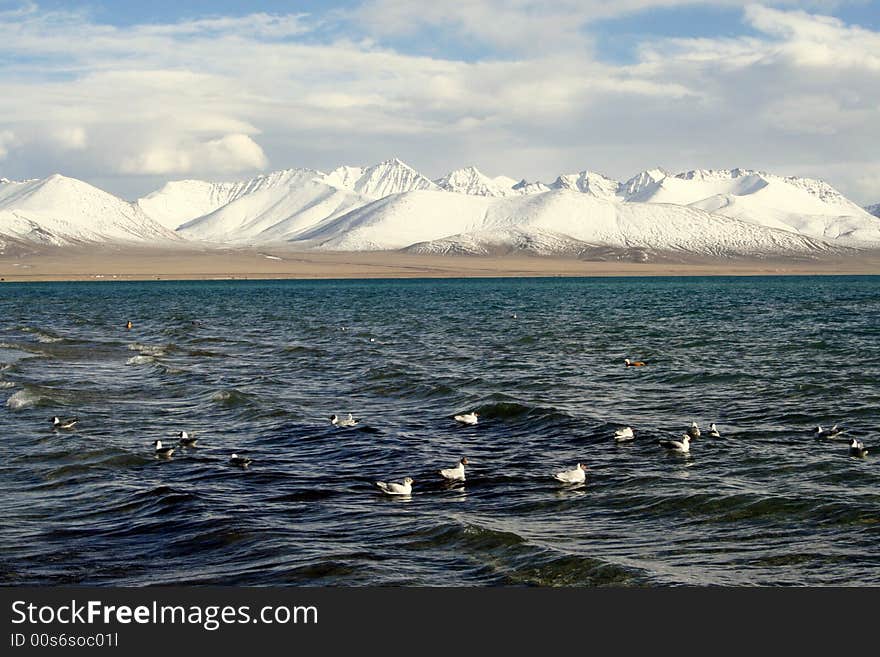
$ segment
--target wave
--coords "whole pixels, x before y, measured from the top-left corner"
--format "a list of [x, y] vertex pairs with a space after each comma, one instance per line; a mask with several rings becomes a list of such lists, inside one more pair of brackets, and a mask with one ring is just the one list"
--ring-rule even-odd
[[161, 357], [165, 355], [170, 345], [147, 345], [135, 342], [128, 345], [128, 350], [137, 351], [142, 355], [154, 357]]
[[126, 364], [131, 365], [140, 365], [152, 363], [156, 360], [153, 356], [145, 355], [138, 355], [127, 359]]
[[49, 398], [29, 388], [25, 388], [12, 394], [6, 401], [6, 407], [12, 410], [19, 410], [34, 407], [39, 405]]
[[249, 405], [253, 403], [253, 397], [248, 394], [233, 388], [234, 389], [225, 389], [214, 392], [210, 397], [211, 401], [219, 404], [223, 406], [233, 407], [238, 406]]
[[0, 389], [7, 389], [15, 387], [15, 382], [9, 381], [0, 381]]
[[50, 331], [33, 327], [24, 326], [19, 329], [23, 332], [34, 334], [39, 342], [44, 343], [53, 343], [65, 341], [65, 338], [58, 335]]

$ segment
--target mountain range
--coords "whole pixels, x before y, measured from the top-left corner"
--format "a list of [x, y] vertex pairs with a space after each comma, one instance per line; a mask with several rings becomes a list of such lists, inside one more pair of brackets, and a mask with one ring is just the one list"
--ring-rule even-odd
[[858, 249], [880, 249], [880, 206], [859, 207], [825, 182], [746, 169], [698, 170], [676, 173], [650, 168], [623, 182], [588, 170], [560, 175], [550, 183], [487, 176], [474, 167], [459, 168], [434, 181], [396, 158], [368, 167], [343, 166], [327, 172], [310, 169], [288, 169], [237, 182], [174, 181], [131, 203], [76, 179], [58, 175], [22, 182], [0, 179], [0, 253], [8, 240], [60, 246], [95, 243], [169, 245], [193, 242], [206, 245], [289, 244], [292, 248], [345, 251], [405, 249], [414, 253], [453, 254], [523, 253], [645, 260], [661, 253], [730, 257], [812, 256]]

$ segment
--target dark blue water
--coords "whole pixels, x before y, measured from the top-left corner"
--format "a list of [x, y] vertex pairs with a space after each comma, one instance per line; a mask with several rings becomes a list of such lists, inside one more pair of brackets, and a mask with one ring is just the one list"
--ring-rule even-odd
[[[359, 585], [503, 585], [880, 584], [880, 481], [879, 468], [880, 277], [773, 277], [311, 282], [192, 282], [3, 284], [0, 288], [0, 554], [0, 583], [141, 585], [163, 583]], [[696, 440], [689, 456], [665, 453], [657, 439], [678, 436], [690, 422], [717, 423], [723, 438]], [[812, 428], [838, 423], [876, 449], [864, 459], [850, 457], [847, 442], [816, 441]], [[155, 458], [151, 443], [184, 429], [199, 437], [198, 448], [177, 450], [170, 460]], [[384, 498], [371, 483], [410, 476], [416, 481], [411, 498]], [[590, 465], [586, 486], [568, 488], [552, 480], [552, 473], [580, 462]], [[454, 465], [462, 455], [471, 461], [464, 487], [445, 487], [435, 470]], [[54, 414], [81, 418], [74, 432], [54, 431], [47, 420]], [[326, 418], [351, 412], [363, 419], [356, 429], [336, 429]], [[622, 424], [635, 427], [636, 441], [617, 446], [611, 433]], [[459, 427], [451, 416], [473, 409], [481, 416], [476, 427]], [[244, 471], [227, 463], [232, 451], [254, 458]], [[624, 368], [624, 356], [649, 361], [645, 368]]]

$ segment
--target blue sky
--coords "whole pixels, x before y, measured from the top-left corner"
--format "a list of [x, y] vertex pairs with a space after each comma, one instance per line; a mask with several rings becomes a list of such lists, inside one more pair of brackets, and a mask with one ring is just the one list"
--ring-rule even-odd
[[131, 198], [174, 178], [234, 179], [293, 165], [328, 169], [344, 163], [367, 164], [396, 155], [434, 178], [457, 166], [476, 165], [490, 174], [548, 180], [560, 173], [592, 169], [620, 179], [654, 166], [674, 169], [742, 166], [824, 178], [861, 203], [880, 200], [880, 162], [872, 145], [880, 141], [880, 3], [864, 0], [770, 0], [754, 3], [725, 0], [577, 0], [469, 0], [441, 5], [402, 0], [343, 2], [152, 1], [147, 3], [0, 0], [0, 177], [38, 177], [60, 170]]

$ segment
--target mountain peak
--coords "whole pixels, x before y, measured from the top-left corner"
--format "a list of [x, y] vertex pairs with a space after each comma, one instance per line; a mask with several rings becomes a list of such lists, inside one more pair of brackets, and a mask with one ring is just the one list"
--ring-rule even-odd
[[495, 180], [480, 172], [474, 165], [454, 170], [435, 182], [440, 188], [447, 191], [477, 196], [485, 196], [498, 197], [507, 195], [511, 193], [511, 189], [500, 184]]
[[623, 183], [620, 190], [627, 199], [635, 197], [649, 189], [657, 187], [661, 181], [665, 179], [668, 175], [666, 171], [660, 168], [653, 168], [641, 172]]
[[620, 183], [601, 174], [587, 170], [574, 174], [562, 174], [549, 186], [553, 189], [567, 189], [593, 195], [597, 197], [610, 199], [616, 196], [620, 187]]

